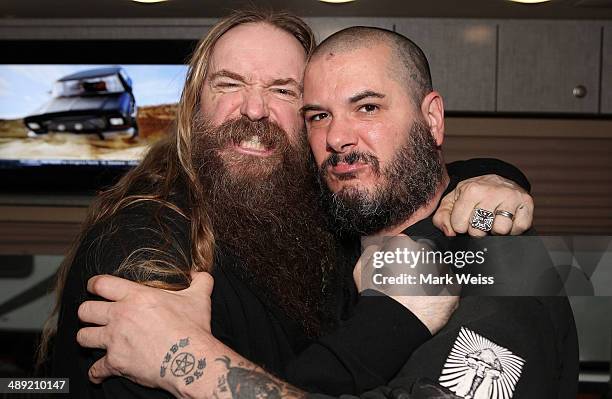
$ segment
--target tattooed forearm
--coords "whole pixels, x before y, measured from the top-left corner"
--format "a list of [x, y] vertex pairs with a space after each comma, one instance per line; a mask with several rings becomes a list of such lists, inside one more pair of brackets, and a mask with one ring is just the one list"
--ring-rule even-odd
[[215, 360], [225, 364], [227, 369], [227, 373], [219, 378], [215, 397], [225, 397], [229, 396], [233, 399], [261, 399], [302, 398], [305, 396], [302, 392], [287, 384], [273, 377], [260, 368], [241, 362], [236, 366], [232, 366], [229, 357], [224, 356]]
[[189, 344], [189, 337], [186, 337], [171, 346], [164, 358], [160, 367], [160, 377], [164, 378], [169, 370], [173, 377], [182, 378], [185, 384], [188, 385], [199, 379], [203, 376], [203, 371], [206, 366], [206, 360], [204, 357], [197, 360], [194, 355], [185, 349]]
[[[188, 337], [180, 340], [171, 346], [162, 361], [160, 368], [160, 378], [166, 378], [180, 397], [226, 399], [302, 399], [306, 396], [303, 392], [280, 380], [233, 352], [222, 343], [202, 346], [201, 342], [192, 343]], [[215, 361], [207, 365], [206, 358], [195, 355], [193, 355], [204, 350], [209, 358], [215, 358]]]

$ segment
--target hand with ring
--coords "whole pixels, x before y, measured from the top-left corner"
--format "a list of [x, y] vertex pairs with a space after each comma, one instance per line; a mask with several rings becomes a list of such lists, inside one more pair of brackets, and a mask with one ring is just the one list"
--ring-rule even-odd
[[459, 182], [455, 189], [443, 198], [433, 220], [435, 225], [446, 233], [447, 237], [465, 233], [475, 237], [482, 237], [488, 234], [501, 235], [520, 235], [530, 228], [532, 224], [534, 207], [533, 198], [522, 188], [514, 182], [496, 175], [484, 175]]

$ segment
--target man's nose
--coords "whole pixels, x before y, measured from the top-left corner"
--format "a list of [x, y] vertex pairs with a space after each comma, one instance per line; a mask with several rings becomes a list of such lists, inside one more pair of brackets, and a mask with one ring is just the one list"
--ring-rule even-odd
[[341, 118], [334, 118], [330, 124], [327, 134], [327, 147], [334, 152], [339, 153], [345, 153], [350, 151], [358, 144], [358, 135], [354, 130], [349, 122]]
[[269, 117], [269, 113], [267, 101], [264, 94], [261, 90], [257, 89], [252, 89], [245, 92], [243, 100], [240, 111], [242, 115], [248, 118], [252, 121], [257, 121]]

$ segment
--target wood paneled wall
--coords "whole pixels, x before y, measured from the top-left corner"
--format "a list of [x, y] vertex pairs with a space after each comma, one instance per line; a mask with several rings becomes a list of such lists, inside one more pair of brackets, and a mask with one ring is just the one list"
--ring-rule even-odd
[[80, 226], [86, 215], [87, 208], [71, 206], [32, 206], [2, 205], [0, 209], [0, 254], [13, 254], [34, 255], [38, 254], [53, 255], [62, 255], [66, 253], [80, 230]]
[[612, 121], [575, 119], [568, 120], [552, 119], [467, 118], [448, 117], [446, 121], [445, 157], [447, 161], [477, 157], [494, 157], [510, 162], [519, 167], [527, 176], [532, 184], [532, 193], [536, 203], [535, 226], [541, 234], [591, 234], [612, 235]]

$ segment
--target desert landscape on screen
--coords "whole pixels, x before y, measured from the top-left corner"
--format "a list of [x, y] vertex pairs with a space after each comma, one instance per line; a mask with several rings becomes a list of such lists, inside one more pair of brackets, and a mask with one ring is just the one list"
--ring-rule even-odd
[[33, 137], [29, 135], [22, 119], [0, 120], [0, 159], [9, 160], [125, 160], [140, 160], [151, 144], [168, 134], [176, 117], [177, 104], [166, 104], [162, 105], [137, 107], [138, 136], [134, 138], [111, 138], [101, 139], [98, 135], [54, 132]]

